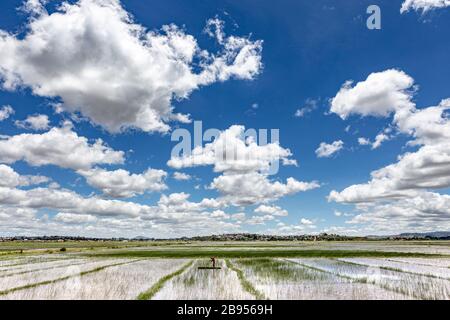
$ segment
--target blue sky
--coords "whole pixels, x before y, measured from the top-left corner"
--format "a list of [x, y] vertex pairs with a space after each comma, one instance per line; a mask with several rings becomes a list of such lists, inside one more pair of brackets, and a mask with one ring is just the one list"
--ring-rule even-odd
[[[406, 231], [448, 230], [450, 226], [450, 150], [446, 141], [450, 130], [447, 111], [450, 73], [449, 8], [433, 0], [424, 9], [416, 1], [277, 1], [182, 1], [94, 0], [68, 1], [62, 9], [60, 1], [19, 0], [0, 3], [0, 111], [0, 157], [2, 181], [0, 199], [0, 235], [25, 234], [62, 234], [97, 236], [152, 236], [159, 237], [232, 232], [255, 232], [288, 234], [330, 232], [346, 234], [389, 234]], [[215, 128], [223, 132], [237, 125], [257, 129], [280, 129], [279, 153], [291, 151], [284, 159], [297, 160], [297, 165], [281, 165], [278, 173], [268, 176], [260, 173], [261, 167], [220, 169], [217, 162], [175, 167], [168, 164], [174, 145], [170, 135], [179, 127], [193, 132], [193, 121], [201, 121], [204, 129]], [[373, 3], [381, 8], [381, 30], [368, 30], [366, 8]], [[380, 177], [371, 178], [371, 172], [390, 166]], [[239, 179], [255, 182], [254, 187], [240, 185]], [[174, 179], [174, 172], [187, 174], [186, 180]], [[429, 117], [430, 107], [439, 105], [436, 116]], [[407, 163], [398, 157], [407, 154], [413, 159]], [[189, 114], [189, 119], [175, 117], [177, 113]], [[288, 178], [304, 184], [288, 184]], [[133, 33], [136, 25], [140, 26], [140, 34]], [[320, 144], [330, 152], [320, 153]], [[266, 147], [258, 149], [265, 156]], [[378, 135], [380, 145], [373, 144]]]

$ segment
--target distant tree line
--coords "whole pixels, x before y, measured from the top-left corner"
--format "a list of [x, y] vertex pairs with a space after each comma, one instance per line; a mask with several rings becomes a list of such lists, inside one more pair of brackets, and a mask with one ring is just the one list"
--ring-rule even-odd
[[84, 241], [104, 242], [105, 241], [120, 241], [124, 242], [131, 241], [182, 241], [186, 242], [191, 241], [276, 241], [352, 241], [375, 240], [450, 240], [450, 232], [436, 232], [432, 233], [414, 233], [389, 236], [348, 236], [333, 234], [322, 233], [317, 235], [271, 235], [244, 233], [214, 235], [173, 238], [151, 238], [143, 237], [127, 238], [123, 237], [107, 238], [103, 238], [71, 236], [34, 236], [30, 237], [24, 236], [0, 237], [0, 242], [13, 241], [45, 241], [49, 242]]

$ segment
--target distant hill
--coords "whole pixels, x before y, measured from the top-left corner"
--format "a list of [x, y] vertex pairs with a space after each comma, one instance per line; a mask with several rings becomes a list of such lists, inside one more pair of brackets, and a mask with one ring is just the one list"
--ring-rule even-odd
[[440, 239], [450, 239], [450, 232], [448, 231], [437, 231], [435, 232], [415, 233], [403, 233], [399, 235], [399, 237], [406, 238], [421, 238]]
[[130, 240], [142, 241], [146, 241], [151, 240], [153, 239], [143, 236], [138, 236], [136, 237]]
[[413, 233], [403, 233], [396, 235], [380, 236], [370, 235], [372, 236], [367, 236], [368, 239], [373, 240], [428, 240], [426, 239], [433, 240], [450, 240], [450, 231], [435, 231], [435, 232]]

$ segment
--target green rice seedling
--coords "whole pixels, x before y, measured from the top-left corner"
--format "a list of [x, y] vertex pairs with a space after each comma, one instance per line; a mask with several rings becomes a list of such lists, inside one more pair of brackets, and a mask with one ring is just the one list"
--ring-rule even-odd
[[173, 260], [148, 259], [135, 262], [118, 265], [103, 269], [97, 272], [71, 277], [62, 281], [31, 287], [25, 290], [16, 291], [4, 296], [5, 299], [46, 300], [90, 300], [94, 299], [107, 300], [128, 300], [135, 299], [138, 294], [146, 290], [157, 282], [163, 277], [173, 272], [181, 266], [186, 263], [186, 260]]
[[446, 300], [450, 298], [450, 281], [448, 280], [435, 278], [418, 274], [406, 273], [399, 270], [388, 270], [371, 266], [366, 266], [358, 264], [330, 259], [296, 259], [295, 261], [305, 266], [330, 273], [344, 278], [375, 285], [379, 287], [405, 295], [415, 299], [442, 299]]
[[208, 264], [208, 260], [197, 260], [186, 272], [168, 281], [160, 291], [152, 298], [157, 300], [162, 299], [175, 300], [179, 299], [196, 300], [200, 299], [211, 300], [215, 300], [254, 299], [254, 297], [243, 289], [239, 280], [237, 273], [231, 269], [221, 260], [216, 263], [222, 269], [214, 270], [208, 270], [198, 269], [199, 266], [203, 266]]
[[96, 259], [81, 265], [71, 266], [63, 268], [55, 268], [21, 274], [0, 278], [0, 295], [4, 295], [8, 293], [36, 286], [50, 283], [81, 274], [109, 266], [132, 261], [127, 259], [105, 260], [98, 260]]
[[163, 288], [166, 283], [167, 282], [173, 278], [178, 276], [185, 272], [188, 268], [192, 266], [193, 262], [194, 261], [190, 261], [179, 269], [174, 272], [170, 274], [166, 275], [158, 280], [151, 288], [146, 291], [139, 294], [137, 298], [139, 300], [150, 300], [154, 296]]
[[370, 285], [355, 282], [349, 279], [342, 278], [329, 273], [302, 266], [288, 261], [275, 259], [253, 260], [245, 259], [235, 261], [243, 270], [247, 279], [254, 284], [257, 289], [270, 299], [298, 299], [302, 300], [329, 299], [374, 299], [378, 298], [401, 299], [405, 298], [404, 296]]

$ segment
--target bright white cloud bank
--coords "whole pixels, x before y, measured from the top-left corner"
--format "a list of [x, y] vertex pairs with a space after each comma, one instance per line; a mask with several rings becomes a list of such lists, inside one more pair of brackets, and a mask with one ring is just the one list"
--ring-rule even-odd
[[115, 198], [127, 198], [142, 194], [148, 191], [162, 191], [168, 188], [163, 181], [167, 174], [164, 170], [149, 169], [140, 174], [133, 174], [124, 169], [120, 169], [112, 171], [108, 171], [100, 168], [96, 168], [90, 170], [78, 171], [81, 175], [85, 177], [88, 184], [102, 191], [106, 195]]
[[89, 143], [88, 139], [80, 136], [72, 130], [71, 124], [66, 122], [61, 128], [52, 128], [51, 130], [41, 134], [20, 134], [2, 139], [0, 139], [0, 163], [12, 163], [22, 160], [33, 166], [54, 165], [75, 170], [91, 168], [95, 164], [121, 164], [124, 160], [124, 153], [121, 151], [115, 151], [105, 145], [103, 141], [98, 138], [93, 144]]
[[[226, 202], [213, 199], [204, 199], [199, 202], [189, 202], [189, 194], [178, 194], [162, 195], [157, 205], [150, 205], [107, 198], [129, 198], [149, 192], [160, 192], [167, 189], [165, 182], [167, 174], [164, 170], [149, 169], [141, 173], [132, 173], [123, 169], [107, 170], [97, 166], [104, 164], [122, 164], [124, 160], [124, 153], [110, 148], [100, 140], [90, 143], [87, 138], [78, 136], [74, 131], [70, 123], [65, 123], [61, 128], [54, 128], [42, 134], [21, 134], [0, 140], [0, 163], [12, 163], [22, 160], [33, 166], [53, 165], [73, 170], [85, 178], [87, 183], [100, 191], [101, 195], [84, 196], [74, 191], [61, 188], [47, 177], [35, 175], [21, 175], [8, 165], [0, 164], [0, 219], [2, 230], [8, 234], [71, 234], [105, 236], [103, 237], [146, 234], [162, 237], [174, 233], [188, 235], [211, 233], [213, 230], [238, 231], [240, 227], [238, 223], [226, 221], [230, 215], [224, 214], [222, 218], [209, 211], [228, 206]], [[56, 213], [51, 219], [47, 213]]]
[[216, 54], [200, 49], [195, 38], [176, 25], [166, 25], [159, 30], [149, 31], [144, 27], [134, 22], [130, 14], [123, 9], [119, 0], [80, 0], [72, 4], [65, 2], [54, 13], [48, 13], [41, 0], [28, 0], [24, 6], [30, 15], [26, 34], [22, 37], [0, 30], [0, 76], [4, 90], [14, 90], [20, 87], [28, 87], [38, 96], [63, 99], [59, 109], [70, 112], [79, 112], [91, 121], [113, 132], [132, 127], [147, 131], [167, 132], [169, 128], [168, 122], [172, 120], [185, 122], [189, 121], [189, 116], [175, 113], [172, 104], [173, 99], [183, 99], [199, 87], [230, 79], [251, 79], [259, 73], [262, 66], [261, 61], [262, 42], [242, 37], [224, 35], [222, 22], [216, 19], [209, 20], [207, 30], [215, 37], [221, 48]]
[[[356, 84], [354, 88], [346, 87], [344, 96], [341, 90], [331, 103], [331, 111], [345, 118], [350, 114], [384, 116], [393, 115], [393, 126], [399, 133], [412, 137], [407, 145], [417, 147], [416, 151], [407, 152], [399, 156], [397, 162], [372, 172], [370, 181], [364, 184], [353, 185], [341, 191], [332, 191], [329, 196], [329, 200], [344, 203], [356, 203], [363, 212], [349, 222], [354, 223], [360, 222], [373, 223], [374, 230], [390, 230], [389, 226], [395, 225], [400, 230], [427, 228], [441, 227], [446, 230], [450, 225], [450, 208], [447, 196], [433, 191], [450, 187], [450, 120], [447, 112], [450, 108], [450, 99], [443, 100], [439, 105], [418, 110], [412, 100], [413, 79], [401, 71], [388, 70], [370, 75], [365, 81]], [[381, 84], [373, 79], [384, 79], [383, 86], [374, 89], [375, 84]], [[369, 141], [361, 139], [360, 144], [365, 144]], [[399, 224], [392, 224], [393, 219], [397, 219]]]
[[[237, 231], [239, 226], [230, 222], [226, 222], [226, 216], [219, 218], [207, 210], [215, 210], [222, 205], [213, 199], [204, 199], [200, 202], [189, 202], [189, 194], [178, 194], [162, 195], [160, 201], [154, 206], [118, 200], [104, 199], [97, 196], [85, 197], [73, 191], [49, 186], [32, 188], [25, 190], [19, 187], [35, 184], [45, 183], [44, 177], [34, 176], [21, 176], [11, 168], [5, 165], [0, 165], [0, 220], [3, 231], [7, 234], [66, 234], [93, 235], [106, 237], [127, 235], [132, 236], [138, 233], [149, 234], [160, 237], [175, 232], [179, 234], [202, 234], [209, 233], [213, 230]], [[38, 213], [49, 211], [58, 212], [53, 218]], [[125, 180], [140, 180], [132, 176], [125, 175]], [[133, 191], [138, 192], [140, 188], [133, 186]]]
[[296, 160], [289, 158], [293, 155], [290, 150], [280, 146], [278, 142], [264, 144], [256, 142], [254, 137], [245, 137], [245, 127], [234, 125], [224, 131], [219, 133], [218, 137], [211, 143], [207, 143], [204, 147], [200, 146], [193, 149], [191, 154], [175, 155], [168, 162], [169, 166], [177, 169], [200, 166], [213, 165], [216, 172], [228, 172], [243, 173], [255, 171], [267, 171], [274, 162], [281, 162], [288, 165], [296, 165]]
[[291, 158], [292, 154], [290, 150], [282, 147], [278, 142], [263, 144], [258, 144], [253, 136], [245, 137], [245, 127], [235, 125], [224, 131], [220, 132], [214, 141], [203, 146], [198, 146], [188, 155], [175, 155], [168, 161], [168, 165], [176, 169], [200, 166], [214, 166], [214, 171], [223, 173], [214, 179], [210, 186], [221, 194], [220, 200], [235, 205], [249, 205], [273, 201], [285, 196], [320, 187], [317, 182], [301, 182], [291, 177], [287, 179], [286, 183], [270, 180], [268, 174], [272, 167], [278, 169], [277, 165], [297, 165], [296, 160]]
[[84, 214], [63, 213], [58, 213], [54, 218], [55, 221], [64, 223], [65, 224], [79, 224], [92, 223], [97, 221], [97, 219], [95, 216]]
[[405, 0], [402, 5], [401, 9], [401, 13], [408, 12], [406, 11], [413, 10], [417, 11], [421, 10], [424, 12], [434, 9], [448, 7], [450, 6], [450, 0]]
[[286, 183], [276, 181], [274, 182], [269, 180], [267, 176], [261, 174], [256, 172], [241, 174], [225, 174], [215, 178], [211, 184], [211, 188], [218, 190], [222, 195], [222, 199], [235, 205], [249, 205], [268, 202], [276, 200], [285, 196], [314, 189], [320, 186], [317, 182], [305, 182], [299, 181], [291, 177], [287, 179]]
[[30, 175], [22, 176], [18, 174], [15, 170], [10, 167], [6, 165], [0, 164], [0, 187], [8, 187], [15, 188], [13, 187], [23, 186], [38, 185], [44, 183], [50, 182], [50, 179], [44, 176], [38, 176]]

